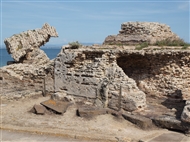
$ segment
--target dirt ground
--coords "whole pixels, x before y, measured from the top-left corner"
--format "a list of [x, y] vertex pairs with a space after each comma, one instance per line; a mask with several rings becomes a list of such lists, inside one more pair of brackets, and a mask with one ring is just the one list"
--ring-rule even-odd
[[169, 130], [156, 128], [149, 130], [141, 130], [136, 126], [122, 118], [118, 118], [110, 114], [100, 115], [91, 119], [87, 119], [79, 117], [75, 114], [77, 109], [76, 105], [71, 105], [63, 115], [49, 114], [41, 115], [37, 115], [30, 112], [29, 111], [35, 104], [39, 104], [44, 101], [49, 100], [50, 96], [45, 97], [39, 96], [38, 97], [28, 98], [21, 99], [17, 101], [16, 100], [12, 101], [5, 101], [1, 100], [1, 116], [0, 114], [1, 120], [1, 129], [8, 129], [29, 132], [39, 133], [55, 135], [63, 136], [68, 138], [92, 141], [121, 141], [125, 142], [134, 141], [138, 141], [141, 139], [148, 139], [149, 137], [153, 137], [166, 132]]

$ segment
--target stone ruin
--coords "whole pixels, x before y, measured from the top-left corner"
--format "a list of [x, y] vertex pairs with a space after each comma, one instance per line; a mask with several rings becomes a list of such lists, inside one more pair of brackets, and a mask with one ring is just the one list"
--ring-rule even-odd
[[[18, 64], [6, 66], [1, 68], [2, 75], [1, 80], [3, 86], [4, 96], [8, 97], [12, 95], [7, 89], [14, 91], [18, 88], [17, 93], [22, 95], [28, 93], [18, 90], [25, 87], [29, 90], [37, 91], [42, 90], [43, 77], [39, 77], [46, 75], [46, 90], [51, 96], [52, 100], [67, 101], [74, 103], [78, 103], [89, 106], [94, 106], [98, 108], [108, 108], [117, 111], [124, 110], [123, 117], [137, 124], [141, 123], [145, 128], [144, 123], [153, 123], [161, 127], [184, 131], [188, 131], [190, 127], [190, 113], [189, 109], [190, 91], [190, 50], [173, 49], [157, 50], [152, 49], [136, 50], [127, 49], [117, 45], [122, 43], [130, 44], [144, 42], [149, 42], [153, 43], [158, 40], [168, 38], [177, 40], [178, 36], [172, 33], [168, 26], [163, 24], [144, 22], [131, 22], [122, 24], [122, 30], [119, 35], [115, 36], [112, 41], [107, 37], [103, 45], [82, 46], [73, 48], [70, 46], [63, 46], [57, 57], [53, 61], [47, 60], [45, 53], [38, 48], [49, 40], [49, 36], [57, 36], [55, 29], [50, 26], [46, 26], [36, 32], [35, 40], [30, 40], [27, 36], [27, 32], [21, 33], [24, 37], [18, 35], [5, 40], [6, 45], [9, 52]], [[122, 40], [116, 38], [122, 35]], [[23, 43], [22, 39], [27, 39]], [[31, 46], [22, 46], [27, 44]], [[108, 44], [117, 44], [115, 45], [106, 45]]]
[[110, 35], [105, 39], [104, 44], [115, 45], [134, 45], [145, 42], [151, 44], [153, 44], [159, 41], [167, 39], [171, 40], [171, 41], [180, 39], [177, 35], [173, 33], [168, 25], [159, 23], [157, 22], [126, 22], [122, 24], [121, 25], [121, 30], [120, 30], [118, 35]]
[[2, 77], [1, 82], [2, 93], [2, 98], [15, 99], [22, 98], [28, 95], [41, 94], [41, 91], [44, 86], [44, 80], [46, 80], [46, 88], [47, 93], [54, 91], [53, 83], [54, 61], [49, 59], [43, 50], [40, 49], [40, 47], [49, 41], [50, 37], [58, 37], [58, 33], [56, 32], [55, 28], [46, 23], [40, 29], [29, 30], [19, 34], [15, 34], [10, 37], [5, 39], [4, 42], [6, 46], [7, 51], [12, 57], [15, 60], [13, 61], [6, 62], [11, 65], [1, 67], [0, 72]]
[[[127, 76], [122, 69], [118, 66], [117, 61], [118, 56], [114, 51], [110, 50], [102, 50], [91, 48], [83, 48], [74, 50], [70, 49], [62, 48], [60, 53], [55, 60], [55, 92], [54, 97], [60, 99], [71, 98], [75, 100], [75, 101], [82, 100], [96, 106], [101, 107], [107, 107], [112, 108], [116, 110], [120, 107], [124, 109], [130, 111], [136, 110], [138, 109], [142, 109], [146, 107], [146, 97], [144, 93], [138, 88], [135, 81]], [[120, 97], [121, 101], [120, 106], [118, 101]]]
[[[37, 52], [34, 50], [38, 49], [37, 50], [43, 45], [49, 41], [50, 37], [58, 37], [58, 35], [54, 27], [51, 27], [49, 24], [45, 23], [41, 29], [28, 30], [28, 31], [20, 33], [21, 34], [16, 34], [4, 40], [4, 42], [6, 46], [8, 52], [16, 62], [20, 62], [24, 58], [28, 59], [33, 57], [32, 55], [36, 54]], [[36, 53], [31, 53], [33, 51]], [[39, 52], [41, 51], [37, 51]]]

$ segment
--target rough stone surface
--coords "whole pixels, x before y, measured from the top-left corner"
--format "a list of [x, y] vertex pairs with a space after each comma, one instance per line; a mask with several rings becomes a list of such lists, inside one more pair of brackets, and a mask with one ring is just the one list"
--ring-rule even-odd
[[41, 29], [28, 30], [28, 31], [20, 33], [21, 34], [16, 34], [12, 36], [11, 37], [4, 40], [4, 42], [6, 45], [7, 50], [9, 54], [11, 54], [13, 59], [18, 62], [19, 61], [29, 52], [33, 51], [34, 49], [38, 48], [43, 45], [47, 42], [49, 41], [50, 37], [58, 37], [58, 35], [54, 27], [50, 26], [49, 24], [45, 23]]
[[[135, 81], [127, 76], [119, 66], [117, 65], [116, 60], [117, 53], [110, 50], [98, 50], [84, 47], [79, 49], [67, 49], [63, 48], [61, 52], [55, 60], [55, 92], [63, 92], [65, 98], [65, 94], [74, 97], [76, 102], [78, 101], [87, 101], [93, 103], [91, 104], [98, 103], [100, 106], [102, 101], [102, 107], [118, 108], [120, 107], [126, 110], [132, 111], [137, 109], [146, 107], [146, 97], [144, 93], [138, 89]], [[122, 91], [120, 94], [120, 88], [122, 85]], [[119, 98], [121, 98], [121, 102], [119, 102]]]
[[41, 106], [42, 105], [56, 112], [56, 113], [61, 114], [65, 113], [69, 105], [69, 103], [61, 101], [56, 101], [51, 99], [43, 102], [41, 102]]
[[148, 118], [138, 115], [133, 115], [129, 113], [126, 112], [121, 115], [127, 120], [135, 124], [142, 129], [149, 129], [153, 127], [152, 120]]
[[98, 115], [102, 115], [107, 113], [106, 109], [104, 108], [100, 108], [89, 106], [81, 106], [77, 111], [77, 112], [80, 117], [91, 118]]
[[40, 105], [34, 105], [35, 113], [37, 114], [41, 114], [41, 115], [45, 114], [46, 110], [46, 108], [44, 106]]
[[118, 35], [110, 35], [105, 39], [104, 44], [125, 44], [129, 45], [134, 44], [138, 44], [144, 42], [150, 43], [152, 44], [156, 42], [156, 41], [160, 41], [166, 39], [174, 40], [179, 39], [179, 37], [171, 31], [170, 27], [168, 25], [159, 23], [157, 22], [126, 22], [121, 25], [121, 30], [120, 30]]
[[183, 125], [183, 124], [179, 119], [178, 121], [175, 117], [169, 116], [159, 116], [161, 117], [153, 118], [152, 121], [155, 122], [153, 123], [159, 127], [166, 128], [171, 130], [186, 131], [188, 130], [187, 126]]
[[[55, 28], [45, 23], [41, 29], [29, 30], [25, 32], [18, 34], [6, 39], [5, 40], [6, 47], [8, 51], [12, 56], [15, 61], [8, 62], [9, 65], [0, 68], [0, 77], [3, 77], [4, 79], [0, 81], [1, 90], [1, 94], [2, 98], [8, 99], [12, 99], [16, 98], [18, 99], [38, 94], [42, 95], [42, 91], [44, 92], [45, 87], [47, 94], [54, 91], [53, 85], [54, 75], [53, 77], [54, 71], [54, 61], [49, 59], [43, 50], [40, 50], [40, 46], [48, 42], [50, 37], [53, 36], [57, 37], [58, 36]], [[43, 81], [45, 77], [45, 82]]]

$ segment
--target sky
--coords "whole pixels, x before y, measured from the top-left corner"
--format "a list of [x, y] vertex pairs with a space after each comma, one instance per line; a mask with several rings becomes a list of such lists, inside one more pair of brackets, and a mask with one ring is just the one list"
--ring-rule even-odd
[[0, 16], [1, 16], [0, 22], [1, 30], [1, 46], [4, 45], [4, 39], [27, 30], [33, 30], [31, 29], [41, 28], [43, 24], [47, 22], [52, 26], [55, 27], [59, 35], [59, 38], [51, 38], [49, 44], [57, 44], [61, 45], [69, 43], [69, 42], [78, 41], [81, 43], [103, 43], [104, 39], [109, 35], [118, 35], [122, 23], [130, 21], [156, 22], [163, 23], [169, 25], [172, 31], [178, 35], [185, 41], [190, 43], [190, 35], [189, 37], [190, 29], [190, 0], [129, 0], [69, 0], [26, 0], [1, 0], [0, 6], [1, 6]]

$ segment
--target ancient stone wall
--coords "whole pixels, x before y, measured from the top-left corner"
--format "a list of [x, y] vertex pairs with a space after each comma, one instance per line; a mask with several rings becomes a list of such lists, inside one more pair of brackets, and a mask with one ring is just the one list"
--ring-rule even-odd
[[121, 30], [120, 30], [118, 35], [111, 35], [105, 38], [104, 44], [122, 44], [126, 45], [133, 44], [138, 44], [144, 42], [146, 42], [152, 44], [156, 43], [157, 41], [166, 40], [164, 39], [175, 40], [179, 40], [179, 37], [171, 31], [170, 27], [168, 25], [159, 23], [157, 22], [126, 22], [121, 25]]
[[[63, 48], [62, 51], [55, 60], [55, 92], [56, 92], [54, 97], [60, 99], [70, 98], [74, 98], [75, 101], [80, 100], [86, 100], [82, 102], [88, 102], [94, 104], [98, 106], [107, 107], [117, 109], [120, 107], [126, 110], [132, 111], [140, 108], [144, 108], [146, 105], [146, 98], [144, 93], [138, 89], [134, 80], [130, 78], [128, 78], [121, 68], [117, 65], [116, 61], [116, 57], [112, 51], [108, 50], [94, 49], [90, 48], [72, 49], [67, 49]], [[120, 103], [118, 102], [119, 98], [122, 99]], [[122, 92], [120, 92], [120, 88], [122, 88]], [[117, 105], [122, 104], [119, 106]]]
[[153, 50], [149, 51], [135, 51], [131, 53], [126, 51], [119, 55], [119, 57], [117, 60], [118, 65], [120, 66], [129, 77], [134, 79], [136, 81], [139, 88], [140, 89], [147, 94], [155, 95], [160, 96], [165, 96], [173, 98], [182, 98], [186, 100], [190, 99], [190, 65], [189, 61], [190, 57], [190, 51], [176, 50], [169, 50], [171, 51], [165, 50]]

